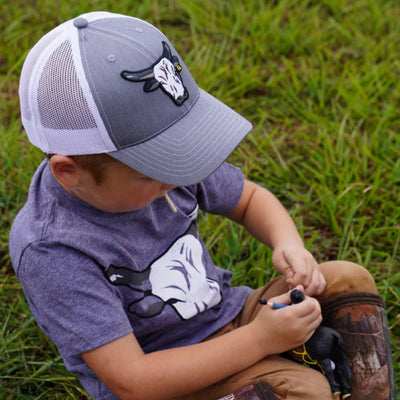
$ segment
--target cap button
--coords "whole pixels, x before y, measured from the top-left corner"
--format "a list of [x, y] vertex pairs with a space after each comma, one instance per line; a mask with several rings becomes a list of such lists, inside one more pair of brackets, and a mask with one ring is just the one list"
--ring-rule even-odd
[[81, 18], [78, 18], [73, 21], [73, 24], [76, 28], [80, 29], [84, 28], [88, 25], [88, 21], [84, 18], [80, 17]]

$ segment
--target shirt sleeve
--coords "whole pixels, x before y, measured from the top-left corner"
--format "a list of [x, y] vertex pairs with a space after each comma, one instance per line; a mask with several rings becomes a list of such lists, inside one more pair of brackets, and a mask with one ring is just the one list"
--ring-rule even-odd
[[34, 243], [24, 251], [18, 271], [18, 277], [22, 285], [29, 304], [38, 324], [50, 340], [54, 342], [63, 357], [79, 354], [110, 342], [132, 332], [132, 328], [127, 317], [117, 293], [105, 278], [102, 269], [94, 260], [74, 249], [55, 243]]
[[199, 204], [199, 208], [210, 213], [222, 215], [229, 213], [235, 208], [239, 201], [243, 192], [244, 178], [242, 171], [237, 167], [225, 162], [211, 175], [208, 178], [196, 185], [196, 196]]

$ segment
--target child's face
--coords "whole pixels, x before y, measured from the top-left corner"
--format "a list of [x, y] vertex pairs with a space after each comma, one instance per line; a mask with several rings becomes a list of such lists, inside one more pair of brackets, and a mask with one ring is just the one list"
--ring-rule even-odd
[[168, 190], [172, 189], [176, 186], [169, 185], [153, 180], [130, 168], [124, 164], [118, 162], [114, 165], [108, 167], [104, 172], [104, 178], [100, 184], [96, 182], [91, 173], [83, 169], [79, 168], [79, 182], [75, 187], [66, 189], [69, 193], [99, 209], [108, 212], [127, 212], [143, 208], [156, 199], [165, 196]]

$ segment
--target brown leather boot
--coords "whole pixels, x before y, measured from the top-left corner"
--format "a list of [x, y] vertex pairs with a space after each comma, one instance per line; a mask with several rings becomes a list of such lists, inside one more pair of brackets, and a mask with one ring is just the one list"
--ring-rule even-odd
[[354, 292], [341, 294], [324, 301], [321, 305], [323, 316], [323, 324], [332, 328], [340, 333], [344, 341], [346, 355], [349, 361], [352, 372], [351, 385], [351, 400], [395, 400], [396, 396], [395, 392], [393, 366], [387, 322], [383, 299], [379, 295], [368, 293]]
[[247, 386], [233, 393], [227, 395], [217, 400], [275, 400], [277, 399], [273, 392], [271, 388], [264, 380], [253, 385]]

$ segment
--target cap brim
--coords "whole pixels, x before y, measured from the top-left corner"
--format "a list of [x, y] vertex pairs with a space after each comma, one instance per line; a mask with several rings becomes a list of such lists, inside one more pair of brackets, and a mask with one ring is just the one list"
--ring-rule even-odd
[[213, 173], [226, 159], [253, 127], [250, 122], [220, 101], [206, 92], [200, 89], [200, 96], [188, 113], [173, 125], [165, 130], [157, 136], [145, 142], [129, 147], [108, 153], [109, 155], [145, 175], [156, 180], [170, 185], [181, 186], [197, 183], [203, 180]]

